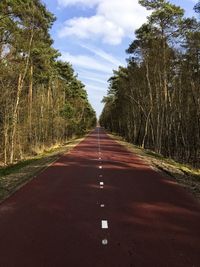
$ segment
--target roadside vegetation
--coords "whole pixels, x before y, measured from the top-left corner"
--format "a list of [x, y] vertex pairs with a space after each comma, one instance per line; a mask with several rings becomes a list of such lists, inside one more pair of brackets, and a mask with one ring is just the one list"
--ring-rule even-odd
[[77, 145], [84, 139], [82, 138], [75, 138], [60, 146], [57, 145], [49, 149], [47, 148], [41, 153], [36, 156], [32, 156], [15, 164], [0, 168], [0, 202], [2, 201], [19, 189], [21, 187], [32, 179], [45, 169], [52, 163], [58, 159], [61, 155], [68, 152]]
[[24, 160], [28, 157], [39, 154], [47, 148], [61, 145], [73, 137], [84, 135], [87, 130], [95, 126], [96, 122], [96, 115], [88, 100], [86, 91], [83, 84], [78, 79], [70, 63], [59, 60], [60, 53], [53, 48], [53, 40], [51, 39], [49, 31], [55, 20], [54, 15], [49, 12], [40, 0], [4, 0], [0, 2], [0, 166], [6, 166]]
[[128, 48], [126, 53], [129, 55], [127, 67], [120, 67], [109, 80], [109, 86], [108, 95], [102, 100], [105, 104], [100, 120], [100, 124], [110, 131], [116, 133], [135, 145], [153, 151], [157, 154], [174, 160], [177, 162], [187, 164], [196, 168], [200, 168], [200, 21], [197, 19], [200, 12], [200, 1], [194, 7], [197, 17], [187, 18], [184, 15], [184, 10], [168, 1], [162, 0], [140, 0], [139, 3], [151, 11], [147, 23], [141, 26], [135, 33], [135, 38]]

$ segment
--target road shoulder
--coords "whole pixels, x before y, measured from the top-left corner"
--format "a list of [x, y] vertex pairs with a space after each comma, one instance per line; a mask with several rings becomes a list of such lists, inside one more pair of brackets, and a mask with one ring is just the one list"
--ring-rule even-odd
[[171, 179], [175, 179], [177, 183], [178, 183], [183, 187], [196, 198], [200, 201], [200, 169], [195, 169], [190, 166], [178, 163], [173, 160], [168, 158], [164, 158], [163, 156], [153, 152], [153, 151], [143, 149], [125, 141], [122, 137], [109, 133], [108, 134], [109, 136], [128, 150], [136, 154], [152, 167], [154, 170]]
[[87, 135], [82, 138], [77, 138], [70, 140], [64, 145], [60, 146], [56, 148], [50, 149], [45, 152], [34, 157], [32, 157], [5, 168], [0, 168], [0, 203], [2, 202], [13, 194], [26, 184], [36, 177], [40, 173], [46, 169], [56, 161], [64, 154], [68, 153], [82, 141], [86, 138]]

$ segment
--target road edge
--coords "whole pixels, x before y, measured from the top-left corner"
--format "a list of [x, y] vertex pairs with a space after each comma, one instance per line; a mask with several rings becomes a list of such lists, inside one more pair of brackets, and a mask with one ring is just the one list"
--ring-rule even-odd
[[[73, 139], [69, 140], [70, 143], [67, 145], [65, 150], [61, 152], [58, 152], [58, 154], [55, 154], [55, 159], [52, 159], [52, 161], [48, 162], [47, 165], [46, 165], [42, 167], [41, 165], [41, 169], [38, 170], [34, 173], [26, 178], [25, 177], [25, 181], [24, 181], [17, 186], [13, 188], [13, 190], [0, 200], [0, 205], [17, 192], [27, 184], [30, 182], [46, 170], [56, 162], [63, 156], [68, 154], [74, 149], [90, 135], [93, 130], [91, 130], [84, 136], [80, 138], [77, 138], [77, 143], [73, 144], [68, 150], [68, 148], [71, 144], [73, 141]], [[22, 168], [19, 170], [23, 170], [23, 166]], [[45, 157], [41, 159], [41, 160], [45, 158]], [[61, 146], [60, 150], [62, 148]], [[26, 168], [28, 166], [27, 164]]]

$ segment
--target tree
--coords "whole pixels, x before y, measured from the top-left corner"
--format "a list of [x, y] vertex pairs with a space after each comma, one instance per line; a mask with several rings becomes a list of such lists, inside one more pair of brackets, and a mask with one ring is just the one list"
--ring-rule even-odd
[[[50, 36], [49, 31], [55, 19], [54, 15], [48, 11], [44, 5], [38, 0], [5, 0], [0, 2], [0, 103], [0, 160], [6, 164], [11, 163], [51, 146], [57, 143], [64, 143], [71, 135], [81, 134], [89, 128], [94, 127], [96, 115], [92, 108], [88, 102], [87, 95], [82, 84], [77, 78], [72, 67], [68, 62], [64, 62], [57, 60], [60, 53], [52, 47], [53, 41]], [[69, 106], [73, 109], [72, 114]], [[90, 112], [84, 112], [89, 109]], [[85, 123], [82, 128], [83, 121]], [[72, 126], [76, 123], [76, 127]]]
[[200, 13], [200, 1], [195, 5], [194, 10], [198, 13]]
[[140, 3], [152, 12], [148, 18], [148, 22], [140, 27], [135, 33], [135, 38], [127, 50], [129, 56], [127, 68], [121, 68], [111, 77], [109, 86], [108, 97], [104, 98], [105, 105], [100, 119], [101, 125], [112, 131], [117, 133], [124, 137], [129, 141], [142, 147], [151, 149], [166, 156], [171, 157], [182, 162], [187, 162], [197, 166], [200, 149], [200, 99], [199, 76], [200, 60], [199, 46], [200, 42], [199, 35], [200, 31], [199, 22], [193, 18], [183, 18], [184, 13], [182, 9], [164, 0], [154, 1], [141, 0]]

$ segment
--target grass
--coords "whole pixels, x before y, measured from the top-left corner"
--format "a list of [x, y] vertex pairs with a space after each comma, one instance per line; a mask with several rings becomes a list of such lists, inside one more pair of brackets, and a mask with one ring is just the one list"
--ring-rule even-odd
[[146, 150], [127, 142], [121, 137], [115, 134], [108, 134], [113, 138], [119, 143], [124, 146], [130, 151], [134, 153], [135, 153], [142, 158], [157, 171], [165, 175], [166, 176], [167, 174], [170, 178], [174, 179], [188, 191], [193, 194], [196, 198], [200, 200], [200, 169], [196, 169], [189, 165], [179, 163], [174, 160], [169, 158], [165, 158], [165, 157], [150, 150]]
[[20, 162], [10, 166], [6, 167], [4, 167], [0, 168], [0, 177], [9, 175], [10, 174], [17, 172], [19, 170], [24, 167], [33, 163], [37, 162], [38, 160], [37, 158], [33, 158], [33, 159], [24, 160]]
[[2, 201], [11, 195], [25, 184], [35, 177], [38, 174], [56, 160], [64, 153], [68, 152], [83, 140], [83, 138], [77, 138], [70, 141], [64, 145], [57, 146], [49, 149], [41, 153], [36, 156], [29, 158], [7, 167], [0, 167], [0, 202]]

